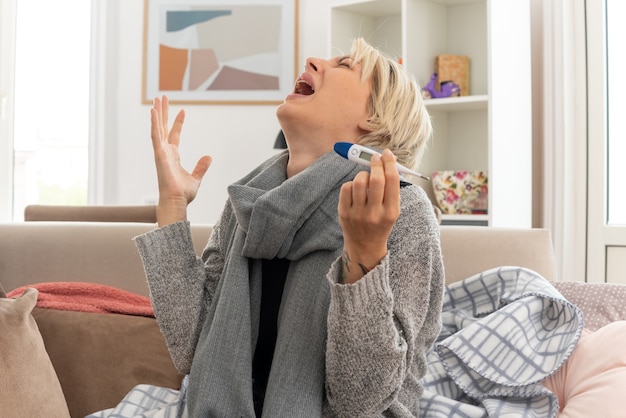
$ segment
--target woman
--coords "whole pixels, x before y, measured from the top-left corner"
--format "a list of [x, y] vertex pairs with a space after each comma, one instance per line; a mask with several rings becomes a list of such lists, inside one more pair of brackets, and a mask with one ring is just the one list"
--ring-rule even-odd
[[[200, 260], [195, 255], [185, 212], [211, 162], [210, 156], [201, 157], [191, 174], [180, 167], [178, 149], [184, 117], [182, 110], [168, 129], [168, 98], [156, 99], [151, 113], [153, 146], [159, 182], [158, 229], [135, 239], [146, 270], [156, 315], [178, 371], [189, 375], [183, 414], [192, 417], [316, 417], [417, 416], [421, 387], [418, 381], [425, 372], [425, 352], [438, 335], [444, 279], [437, 224], [431, 204], [422, 189], [401, 180], [394, 162], [413, 167], [418, 163], [432, 128], [418, 87], [397, 64], [360, 39], [354, 42], [352, 54], [327, 60], [309, 58], [293, 89], [276, 111], [289, 149], [273, 157], [229, 188], [229, 198]], [[332, 148], [336, 141], [352, 142], [384, 150], [381, 157], [372, 158], [370, 171], [336, 155]]]

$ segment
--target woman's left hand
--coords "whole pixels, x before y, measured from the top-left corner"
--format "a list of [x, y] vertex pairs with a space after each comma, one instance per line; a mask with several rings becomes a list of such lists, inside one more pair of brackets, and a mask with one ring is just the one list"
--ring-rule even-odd
[[385, 256], [387, 252], [387, 241], [393, 227], [400, 213], [400, 181], [395, 156], [386, 148], [380, 156], [376, 155], [372, 156], [370, 172], [364, 171], [358, 173], [354, 180], [346, 183], [341, 188], [338, 207], [339, 221], [344, 235], [343, 272], [343, 283], [353, 283], [357, 281], [378, 264]]

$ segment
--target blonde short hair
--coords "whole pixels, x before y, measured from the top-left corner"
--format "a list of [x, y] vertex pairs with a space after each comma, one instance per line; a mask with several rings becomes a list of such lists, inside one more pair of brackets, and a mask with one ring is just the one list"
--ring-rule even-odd
[[421, 90], [413, 76], [409, 75], [397, 61], [386, 56], [361, 38], [353, 40], [351, 55], [354, 62], [361, 62], [363, 80], [371, 79], [371, 97], [368, 105], [370, 114], [367, 128], [369, 132], [359, 137], [357, 143], [370, 147], [381, 149], [388, 148], [398, 157], [398, 162], [410, 168], [415, 169], [421, 161], [428, 141], [432, 134], [432, 127], [430, 117], [423, 102]]

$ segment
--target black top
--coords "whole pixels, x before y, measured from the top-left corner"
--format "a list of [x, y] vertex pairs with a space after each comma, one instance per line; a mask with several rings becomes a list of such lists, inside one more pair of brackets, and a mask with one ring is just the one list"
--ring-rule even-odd
[[284, 286], [289, 266], [289, 260], [283, 259], [274, 259], [272, 260], [263, 260], [262, 267], [262, 287], [259, 332], [252, 367], [254, 408], [257, 417], [261, 417], [265, 393], [273, 358], [277, 335], [277, 320]]

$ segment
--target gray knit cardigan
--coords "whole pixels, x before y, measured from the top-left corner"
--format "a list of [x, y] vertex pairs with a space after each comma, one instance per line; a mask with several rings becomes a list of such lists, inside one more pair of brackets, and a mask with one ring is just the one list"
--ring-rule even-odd
[[422, 189], [414, 185], [401, 187], [401, 214], [388, 240], [388, 253], [381, 263], [355, 284], [338, 284], [341, 271], [342, 236], [336, 215], [340, 185], [353, 178], [363, 168], [330, 153], [322, 157], [303, 172], [289, 179], [285, 178], [288, 155], [281, 152], [229, 188], [229, 198], [200, 259], [195, 255], [188, 222], [178, 222], [139, 236], [135, 240], [144, 264], [156, 316], [175, 364], [180, 372], [190, 376], [186, 399], [190, 417], [253, 417], [251, 365], [257, 336], [260, 306], [261, 258], [289, 258], [290, 264], [278, 319], [278, 337], [264, 404], [263, 417], [418, 417], [418, 405], [422, 390], [419, 380], [426, 372], [425, 353], [437, 336], [441, 326], [441, 308], [444, 278], [438, 227], [430, 202]]

